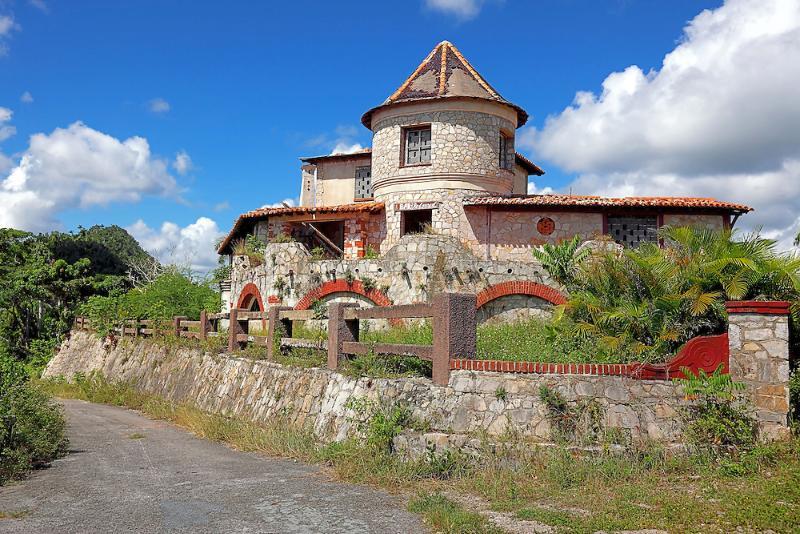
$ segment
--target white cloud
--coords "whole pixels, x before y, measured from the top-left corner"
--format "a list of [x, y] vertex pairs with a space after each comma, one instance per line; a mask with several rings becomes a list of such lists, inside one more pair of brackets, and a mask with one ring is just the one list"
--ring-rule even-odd
[[797, 96], [797, 83], [800, 78], [800, 4], [795, 0], [728, 0], [721, 8], [701, 12], [686, 26], [682, 40], [663, 60], [661, 69], [645, 73], [636, 65], [608, 75], [602, 84], [602, 93], [578, 92], [572, 105], [546, 121], [543, 130], [528, 129], [520, 134], [520, 145], [533, 148], [538, 156], [580, 176], [572, 186], [575, 192], [619, 195], [671, 195], [708, 196], [750, 204], [758, 211], [741, 219], [744, 227], [762, 226], [766, 232], [781, 238], [796, 229], [800, 203], [800, 102]]
[[195, 272], [206, 273], [217, 265], [218, 257], [215, 244], [224, 235], [214, 220], [206, 217], [200, 217], [195, 222], [183, 227], [168, 221], [163, 223], [159, 229], [153, 229], [140, 219], [126, 229], [140, 244], [143, 248], [154, 256], [163, 264], [173, 264], [185, 267], [190, 267]]
[[32, 95], [29, 91], [25, 91], [20, 97], [20, 101], [23, 103], [33, 103], [34, 99]]
[[323, 149], [330, 149], [329, 155], [338, 154], [346, 154], [355, 152], [364, 149], [363, 145], [356, 140], [361, 131], [358, 126], [350, 125], [340, 125], [335, 128], [333, 134], [327, 133], [318, 135], [308, 140], [306, 144], [312, 147], [320, 147]]
[[20, 29], [20, 27], [14, 20], [12, 16], [8, 15], [0, 15], [0, 58], [8, 53], [8, 47], [5, 41], [10, 39], [12, 31]]
[[181, 175], [184, 175], [188, 172], [193, 169], [193, 163], [191, 158], [186, 151], [181, 151], [177, 153], [172, 165], [175, 170]]
[[554, 193], [554, 189], [548, 186], [543, 188], [538, 188], [534, 181], [528, 181], [527, 192], [530, 195], [541, 195], [552, 194]]
[[29, 0], [29, 4], [33, 6], [41, 11], [46, 14], [49, 13], [49, 7], [45, 1], [43, 0]]
[[263, 209], [266, 208], [272, 208], [293, 207], [299, 205], [299, 200], [291, 198], [287, 198], [282, 201], [269, 204], [266, 204], [260, 207]]
[[425, 0], [425, 5], [430, 9], [448, 14], [453, 15], [462, 20], [472, 19], [478, 15], [485, 1], [483, 0]]
[[16, 134], [16, 128], [12, 125], [6, 123], [10, 122], [13, 116], [13, 112], [9, 108], [0, 107], [0, 143]]
[[159, 97], [153, 99], [148, 102], [148, 109], [153, 113], [157, 114], [161, 114], [169, 112], [171, 108], [170, 104], [164, 99]]
[[349, 144], [345, 142], [338, 142], [332, 150], [330, 154], [348, 154], [363, 150], [364, 147], [359, 143], [355, 143]]
[[230, 205], [228, 201], [223, 201], [214, 205], [212, 209], [216, 212], [224, 211], [228, 209], [230, 209]]
[[175, 179], [169, 174], [167, 161], [152, 156], [147, 140], [136, 135], [123, 141], [93, 129], [80, 122], [76, 122], [65, 128], [58, 128], [49, 134], [39, 133], [31, 136], [29, 146], [22, 154], [15, 166], [5, 178], [0, 181], [0, 227], [9, 227], [37, 231], [49, 230], [59, 226], [57, 216], [62, 210], [105, 205], [115, 202], [137, 202], [145, 195], [177, 196], [179, 192]]

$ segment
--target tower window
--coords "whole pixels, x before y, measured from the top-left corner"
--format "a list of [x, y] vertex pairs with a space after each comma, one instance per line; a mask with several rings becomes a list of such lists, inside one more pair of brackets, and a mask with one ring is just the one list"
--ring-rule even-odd
[[405, 136], [404, 141], [404, 161], [406, 165], [425, 164], [430, 163], [431, 159], [431, 129], [429, 125], [428, 127], [407, 129], [403, 132]]
[[499, 141], [499, 167], [502, 169], [512, 169], [512, 158], [510, 154], [513, 150], [513, 142], [510, 137], [500, 132]]
[[355, 199], [358, 200], [369, 199], [373, 198], [373, 191], [371, 177], [371, 166], [364, 166], [362, 167], [357, 167], [355, 173]]

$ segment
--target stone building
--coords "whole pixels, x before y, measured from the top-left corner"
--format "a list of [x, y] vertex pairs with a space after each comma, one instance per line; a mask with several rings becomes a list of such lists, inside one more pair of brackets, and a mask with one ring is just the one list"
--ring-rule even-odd
[[[370, 305], [424, 301], [435, 291], [476, 291], [482, 320], [503, 319], [541, 313], [564, 297], [531, 255], [531, 249], [545, 243], [555, 243], [578, 235], [587, 242], [606, 236], [623, 246], [636, 246], [643, 241], [656, 241], [658, 228], [665, 225], [700, 225], [716, 228], [730, 227], [750, 207], [708, 198], [662, 197], [634, 197], [616, 198], [559, 194], [527, 195], [529, 175], [541, 176], [545, 172], [515, 149], [515, 133], [529, 118], [524, 109], [504, 99], [448, 41], [440, 42], [390, 97], [364, 114], [360, 121], [373, 133], [372, 148], [353, 153], [302, 158], [300, 206], [258, 209], [241, 215], [217, 251], [231, 257], [233, 269], [226, 305], [261, 310], [272, 303], [307, 308], [317, 300], [350, 299]], [[237, 254], [236, 242], [252, 234], [267, 245], [263, 260]]]

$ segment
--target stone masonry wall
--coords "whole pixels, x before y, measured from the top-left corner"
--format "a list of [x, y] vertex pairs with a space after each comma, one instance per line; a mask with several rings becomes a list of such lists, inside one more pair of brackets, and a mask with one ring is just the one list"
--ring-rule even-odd
[[730, 373], [733, 379], [747, 384], [750, 399], [755, 408], [762, 432], [768, 437], [780, 437], [788, 433], [789, 393], [788, 385], [790, 373], [788, 309], [779, 313], [752, 312], [758, 308], [742, 308], [740, 303], [738, 309], [729, 306]]
[[45, 370], [45, 377], [73, 376], [75, 372], [99, 371], [109, 379], [131, 382], [143, 391], [161, 396], [173, 402], [194, 405], [205, 411], [243, 417], [264, 424], [277, 417], [285, 417], [295, 424], [309, 426], [322, 440], [340, 440], [354, 434], [357, 415], [348, 406], [348, 400], [363, 398], [388, 405], [400, 403], [408, 406], [416, 419], [429, 423], [430, 431], [422, 435], [410, 433], [401, 437], [398, 443], [409, 448], [418, 447], [420, 443], [463, 444], [484, 433], [491, 438], [500, 438], [510, 431], [532, 442], [548, 442], [552, 439], [547, 409], [539, 399], [539, 387], [545, 385], [562, 393], [568, 401], [593, 400], [600, 406], [602, 423], [607, 428], [617, 428], [629, 439], [652, 439], [671, 444], [679, 443], [681, 427], [677, 412], [684, 401], [676, 386], [667, 381], [648, 381], [616, 376], [530, 375], [461, 371], [451, 372], [448, 386], [437, 386], [425, 378], [386, 379], [368, 378], [353, 379], [327, 369], [290, 367], [267, 361], [256, 361], [225, 355], [214, 355], [190, 348], [169, 349], [150, 340], [125, 338], [115, 345], [105, 343], [88, 331], [74, 331]]

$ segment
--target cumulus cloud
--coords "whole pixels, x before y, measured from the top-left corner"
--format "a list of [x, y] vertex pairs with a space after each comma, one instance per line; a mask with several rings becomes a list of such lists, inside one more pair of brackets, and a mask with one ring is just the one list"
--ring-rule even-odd
[[186, 151], [181, 151], [177, 153], [172, 165], [178, 174], [184, 175], [190, 171], [193, 167], [193, 163], [191, 158]]
[[153, 156], [147, 140], [137, 136], [122, 140], [93, 129], [80, 122], [76, 122], [65, 128], [58, 128], [49, 134], [40, 133], [32, 135], [28, 147], [6, 177], [0, 181], [0, 227], [11, 227], [35, 231], [44, 231], [59, 227], [58, 214], [66, 209], [85, 208], [117, 202], [137, 202], [145, 195], [177, 196], [179, 192], [175, 179], [168, 171], [168, 162]]
[[660, 69], [644, 73], [637, 65], [606, 76], [600, 93], [578, 92], [573, 103], [559, 114], [548, 118], [542, 130], [529, 129], [520, 135], [520, 145], [532, 148], [538, 156], [580, 176], [571, 187], [577, 192], [616, 195], [671, 195], [708, 196], [750, 204], [758, 211], [741, 219], [745, 227], [760, 227], [786, 244], [789, 235], [796, 232], [800, 201], [800, 102], [797, 96], [797, 82], [800, 78], [800, 4], [795, 0], [729, 0], [719, 8], [702, 12], [689, 22], [678, 45], [664, 57]]
[[16, 128], [12, 125], [6, 123], [10, 122], [13, 116], [13, 112], [9, 108], [0, 107], [0, 142], [1, 142], [16, 134]]
[[7, 54], [8, 50], [7, 40], [10, 38], [13, 31], [19, 29], [19, 25], [14, 20], [12, 16], [8, 15], [0, 15], [0, 56], [3, 56]]
[[485, 2], [484, 0], [425, 0], [426, 7], [432, 10], [442, 12], [449, 15], [452, 15], [462, 20], [472, 19], [478, 15]]
[[533, 180], [528, 182], [527, 190], [528, 194], [532, 195], [537, 194], [541, 195], [548, 194], [553, 194], [555, 190], [551, 187], [547, 186], [543, 188], [539, 188]]
[[34, 99], [32, 95], [29, 91], [25, 91], [20, 97], [20, 101], [23, 103], [33, 103]]
[[322, 150], [328, 150], [330, 155], [337, 154], [346, 154], [356, 152], [365, 148], [357, 139], [362, 130], [353, 125], [340, 125], [335, 128], [334, 133], [324, 133], [316, 136], [308, 140], [305, 144], [311, 147], [318, 147]]
[[126, 229], [140, 244], [143, 248], [154, 256], [163, 264], [172, 264], [191, 268], [193, 272], [206, 273], [217, 265], [218, 257], [216, 250], [216, 243], [224, 235], [215, 221], [207, 217], [200, 217], [195, 222], [183, 227], [172, 222], [166, 221], [157, 229], [152, 228], [140, 219]]
[[169, 102], [162, 98], [158, 97], [151, 100], [147, 103], [148, 108], [150, 112], [157, 114], [163, 114], [169, 112], [171, 108]]

